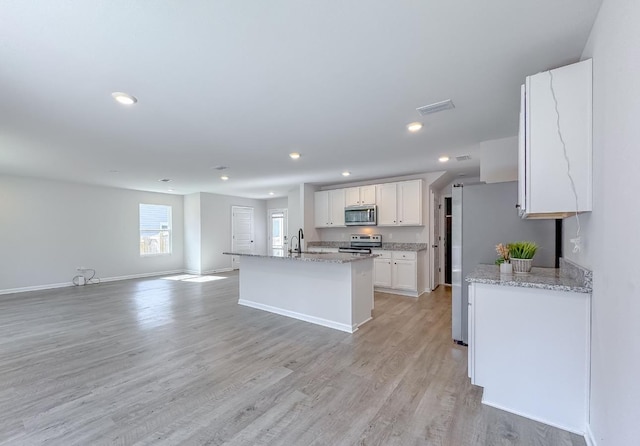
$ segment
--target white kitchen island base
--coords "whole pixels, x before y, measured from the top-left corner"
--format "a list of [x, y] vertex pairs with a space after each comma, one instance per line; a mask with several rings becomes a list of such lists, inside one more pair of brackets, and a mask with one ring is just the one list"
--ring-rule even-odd
[[239, 304], [351, 333], [357, 330], [359, 326], [370, 320], [373, 307], [373, 257], [364, 257], [356, 258], [348, 254], [303, 254], [281, 258], [270, 256], [243, 256], [240, 270], [240, 291]]

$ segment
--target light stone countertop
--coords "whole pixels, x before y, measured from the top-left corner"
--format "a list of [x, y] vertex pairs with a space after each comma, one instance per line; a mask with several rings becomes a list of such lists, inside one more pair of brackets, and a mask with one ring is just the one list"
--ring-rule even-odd
[[[404, 251], [420, 251], [428, 249], [428, 243], [405, 243], [383, 242], [381, 248], [371, 248], [374, 250]], [[311, 241], [307, 243], [307, 250], [315, 247], [322, 248], [347, 248], [350, 246], [350, 242], [335, 241]]]
[[224, 255], [241, 256], [274, 259], [286, 261], [322, 262], [327, 263], [349, 263], [378, 257], [378, 255], [372, 254], [333, 253], [313, 253], [305, 252], [298, 254], [295, 252], [291, 254], [273, 254], [269, 255], [265, 254], [257, 254], [241, 253], [223, 252]]
[[533, 267], [530, 273], [524, 274], [500, 274], [498, 265], [490, 265], [482, 264], [477, 266], [471, 274], [466, 277], [466, 282], [507, 286], [545, 289], [555, 291], [561, 291], [583, 293], [591, 293], [592, 289], [590, 285], [569, 274], [563, 274], [561, 269]]

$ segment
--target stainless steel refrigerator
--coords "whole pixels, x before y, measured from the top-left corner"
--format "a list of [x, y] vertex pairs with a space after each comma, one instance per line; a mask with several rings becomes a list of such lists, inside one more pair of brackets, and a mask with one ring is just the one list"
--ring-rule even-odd
[[468, 284], [464, 280], [480, 263], [493, 264], [497, 256], [495, 249], [495, 244], [523, 240], [535, 241], [540, 247], [534, 258], [533, 266], [555, 267], [555, 220], [521, 220], [515, 207], [517, 201], [517, 182], [502, 183], [453, 186], [452, 192], [452, 338], [459, 343], [467, 344], [468, 340]]

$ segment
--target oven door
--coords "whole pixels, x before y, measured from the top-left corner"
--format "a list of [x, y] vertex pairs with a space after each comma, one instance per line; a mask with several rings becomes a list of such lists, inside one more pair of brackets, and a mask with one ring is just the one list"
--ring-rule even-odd
[[377, 214], [375, 206], [356, 206], [345, 208], [345, 226], [368, 226], [377, 224], [376, 214]]

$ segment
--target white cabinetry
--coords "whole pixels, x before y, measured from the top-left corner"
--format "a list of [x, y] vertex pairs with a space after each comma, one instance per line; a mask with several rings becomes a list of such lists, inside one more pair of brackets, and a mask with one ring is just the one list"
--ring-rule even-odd
[[371, 185], [367, 186], [355, 187], [345, 189], [345, 198], [346, 206], [371, 205], [376, 204], [376, 185]]
[[345, 226], [344, 216], [345, 200], [345, 189], [335, 189], [337, 190], [321, 191], [315, 192], [314, 198], [315, 218], [314, 217], [316, 227], [336, 227]]
[[392, 269], [391, 264], [392, 264], [390, 251], [374, 251], [374, 255], [375, 253], [381, 256], [374, 259], [374, 286], [377, 287], [392, 288]]
[[392, 257], [392, 288], [396, 289], [412, 291], [417, 291], [417, 263], [416, 252], [393, 252]]
[[426, 250], [418, 252], [412, 251], [378, 251], [374, 250], [373, 253], [381, 256], [374, 259], [374, 284], [379, 290], [416, 297], [424, 291], [423, 288], [424, 282], [420, 269], [424, 267], [426, 259]]
[[584, 433], [588, 408], [589, 361], [590, 343], [590, 294], [474, 283], [469, 286], [469, 374], [472, 384], [484, 387], [482, 402], [486, 404], [577, 433]]
[[402, 182], [377, 185], [378, 222], [379, 226], [422, 226], [422, 189], [423, 184], [422, 180], [411, 180]]
[[[519, 186], [518, 203], [520, 215], [525, 218], [562, 218], [573, 214], [592, 210], [592, 60], [582, 62], [529, 76], [522, 87], [519, 142]], [[569, 169], [574, 184], [567, 173]]]

